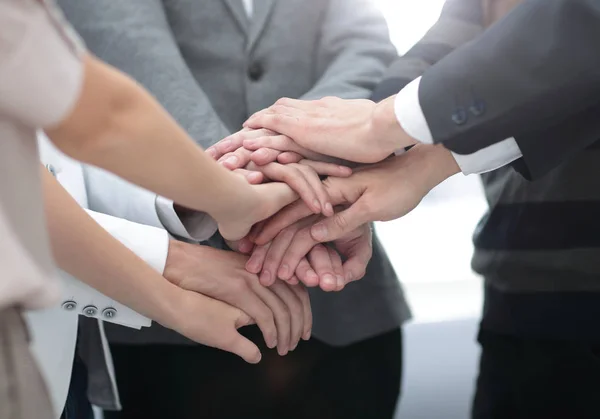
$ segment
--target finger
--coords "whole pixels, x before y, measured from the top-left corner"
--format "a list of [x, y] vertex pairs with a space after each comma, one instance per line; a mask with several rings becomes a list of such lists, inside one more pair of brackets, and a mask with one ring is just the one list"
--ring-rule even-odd
[[297, 276], [293, 276], [293, 277], [286, 281], [289, 285], [298, 285], [300, 282]]
[[315, 154], [301, 146], [294, 141], [290, 137], [283, 135], [272, 135], [268, 136], [264, 136], [246, 140], [242, 143], [246, 149], [255, 151], [264, 148], [274, 149], [283, 152], [294, 152], [309, 158]]
[[314, 225], [310, 231], [314, 239], [319, 242], [327, 242], [335, 240], [356, 229], [365, 223], [370, 222], [368, 214], [368, 208], [363, 204], [364, 200], [364, 196], [345, 210], [337, 213], [333, 216], [329, 217]]
[[298, 295], [293, 291], [289, 285], [281, 281], [277, 281], [271, 288], [286, 305], [290, 313], [291, 324], [290, 329], [290, 339], [287, 347], [291, 352], [296, 348], [305, 331], [304, 328], [304, 314], [303, 305]]
[[276, 161], [278, 157], [281, 153], [281, 151], [273, 149], [267, 148], [261, 148], [251, 153], [250, 157], [251, 161], [252, 161], [258, 165], [262, 166]]
[[342, 265], [342, 261], [340, 256], [337, 251], [332, 248], [327, 246], [327, 250], [328, 250], [332, 265], [336, 278], [337, 284], [336, 291], [340, 291], [344, 288], [345, 284], [344, 271]]
[[259, 184], [263, 182], [264, 180], [264, 176], [262, 173], [254, 171], [250, 171], [245, 169], [237, 169], [233, 170], [234, 173], [244, 177], [248, 183], [253, 184]]
[[262, 357], [259, 348], [252, 342], [240, 334], [236, 329], [243, 326], [250, 324], [251, 320], [248, 315], [239, 310], [235, 310], [239, 313], [233, 324], [234, 327], [226, 326], [221, 327], [215, 333], [220, 337], [214, 346], [219, 349], [238, 355], [247, 362], [253, 364], [259, 363]]
[[289, 279], [297, 268], [300, 262], [310, 251], [317, 243], [313, 239], [310, 234], [310, 226], [302, 229], [297, 232], [292, 243], [290, 245], [286, 251], [281, 263], [288, 266], [292, 273], [288, 275], [283, 275], [283, 273], [279, 271], [278, 276], [284, 279]]
[[240, 131], [222, 139], [222, 140], [207, 148], [206, 151], [212, 157], [216, 160], [220, 159], [224, 154], [234, 151], [241, 147], [245, 138], [247, 138], [242, 134], [250, 129], [245, 128]]
[[372, 246], [372, 239], [370, 234], [369, 234], [355, 246], [349, 254], [347, 259], [343, 265], [346, 283], [361, 279], [366, 274], [366, 270], [373, 253]]
[[237, 292], [231, 293], [234, 297], [228, 302], [250, 316], [256, 323], [263, 335], [265, 342], [269, 348], [274, 348], [277, 344], [277, 329], [274, 316], [272, 310], [263, 300], [255, 290], [258, 287], [265, 289], [258, 283], [258, 279], [256, 275], [248, 273], [241, 273], [246, 276], [241, 280], [235, 283], [241, 288], [236, 288]]
[[289, 279], [293, 275], [293, 271], [290, 272], [289, 266], [281, 264], [284, 254], [292, 242], [296, 233], [297, 228], [294, 224], [279, 233], [276, 238], [272, 241], [264, 261], [262, 270], [261, 277], [265, 274], [269, 277], [285, 279]]
[[317, 174], [326, 176], [345, 177], [349, 177], [352, 173], [352, 169], [348, 167], [339, 165], [332, 163], [304, 159], [300, 161], [300, 164], [308, 166], [312, 168]]
[[[332, 216], [334, 212], [329, 195], [317, 173], [313, 169], [306, 165], [295, 164], [298, 169], [303, 175], [307, 183], [311, 187], [319, 202], [320, 203], [321, 213], [326, 216]], [[287, 167], [292, 165], [288, 165]]]
[[319, 285], [319, 277], [308, 261], [307, 258], [303, 258], [299, 263], [296, 269], [296, 275], [295, 277], [299, 279], [302, 283], [309, 287], [315, 287]]
[[268, 288], [264, 287], [259, 284], [255, 285], [255, 291], [263, 301], [272, 311], [277, 329], [277, 340], [276, 344], [279, 355], [284, 355], [289, 351], [289, 347], [291, 332], [291, 313], [286, 303], [274, 292], [273, 287], [277, 287], [282, 282], [278, 281]]
[[242, 147], [232, 152], [226, 154], [221, 157], [218, 162], [230, 170], [233, 170], [243, 168], [250, 162], [250, 157], [252, 152]]
[[302, 304], [304, 316], [304, 329], [302, 337], [305, 340], [309, 340], [311, 336], [313, 319], [312, 310], [310, 302], [310, 298], [307, 290], [304, 286], [299, 285], [295, 286], [290, 287], [296, 294], [300, 300]]
[[297, 163], [304, 159], [304, 156], [301, 155], [295, 152], [289, 151], [285, 152], [283, 152], [277, 157], [277, 161], [283, 164]]
[[337, 285], [337, 281], [330, 256], [326, 246], [319, 244], [312, 249], [308, 255], [308, 259], [311, 265], [314, 269], [319, 277], [320, 285], [323, 290], [327, 292], [334, 291]]
[[235, 242], [226, 241], [227, 246], [232, 250], [243, 254], [247, 254], [251, 253], [254, 247], [254, 243], [253, 242], [249, 240], [248, 236], [245, 237]]
[[297, 201], [297, 202], [289, 206], [278, 213], [268, 220], [258, 235], [252, 240], [257, 244], [264, 244], [270, 242], [280, 231], [301, 219], [314, 214], [312, 210], [302, 201]]
[[248, 239], [254, 243], [256, 238], [262, 231], [265, 225], [268, 221], [269, 220], [264, 220], [260, 222], [255, 224], [248, 235]]
[[[256, 274], [260, 273], [262, 269], [265, 258], [270, 246], [271, 246], [271, 242], [261, 246], [256, 246], [253, 251], [251, 256], [248, 260], [245, 266], [246, 270], [251, 273]], [[271, 285], [271, 280], [267, 283], [262, 283], [262, 285], [267, 286]]]
[[[315, 214], [322, 213], [322, 203], [319, 201], [317, 193], [314, 187], [314, 182], [310, 182], [305, 175], [306, 170], [298, 165], [282, 165], [278, 163], [270, 163], [264, 166], [250, 165], [248, 167], [249, 169], [259, 171], [268, 178], [274, 181], [284, 182], [285, 184], [289, 185], [312, 210]], [[326, 194], [325, 189], [316, 175], [321, 190]]]

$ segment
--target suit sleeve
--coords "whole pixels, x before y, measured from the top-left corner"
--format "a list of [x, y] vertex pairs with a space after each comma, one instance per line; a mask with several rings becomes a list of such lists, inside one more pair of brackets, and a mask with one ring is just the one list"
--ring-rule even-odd
[[170, 28], [161, 0], [128, 0], [124, 1], [104, 0], [57, 0], [66, 16], [86, 42], [87, 48], [101, 59], [130, 75], [139, 82], [156, 97], [161, 104], [196, 141], [205, 148], [229, 134], [228, 130], [213, 109], [209, 100], [193, 76], [181, 54]]
[[483, 32], [481, 0], [448, 0], [444, 5], [439, 19], [423, 37], [420, 41], [415, 44], [405, 55], [396, 59], [386, 72], [383, 80], [375, 89], [371, 98], [377, 102], [396, 94], [409, 83], [413, 80], [421, 76], [424, 72], [458, 47], [475, 38]]
[[319, 99], [326, 96], [335, 96], [347, 99], [368, 98], [376, 85], [381, 79], [387, 67], [398, 54], [390, 41], [387, 24], [382, 14], [371, 0], [330, 0], [327, 11], [321, 26], [321, 32], [316, 65], [319, 78], [316, 84], [301, 99]]
[[[521, 145], [537, 143], [526, 139], [552, 127], [559, 127], [595, 106], [600, 96], [600, 58], [595, 40], [600, 39], [600, 3], [594, 0], [529, 0], [519, 6], [475, 40], [448, 55], [424, 74], [419, 88], [419, 100], [435, 143], [443, 143], [451, 150], [461, 154], [469, 154], [510, 137], [521, 138]], [[582, 145], [573, 141], [567, 148], [573, 150]], [[569, 140], [555, 137], [559, 142]]]

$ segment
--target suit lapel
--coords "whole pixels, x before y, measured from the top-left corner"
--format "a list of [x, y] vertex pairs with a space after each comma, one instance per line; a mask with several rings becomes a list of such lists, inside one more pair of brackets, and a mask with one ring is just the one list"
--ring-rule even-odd
[[259, 39], [264, 30], [276, 0], [254, 0], [253, 5], [253, 14], [250, 25], [250, 29], [247, 47], [247, 50], [250, 51]]
[[236, 22], [245, 35], [248, 33], [250, 23], [242, 2], [242, 0], [223, 0], [227, 6], [233, 17]]

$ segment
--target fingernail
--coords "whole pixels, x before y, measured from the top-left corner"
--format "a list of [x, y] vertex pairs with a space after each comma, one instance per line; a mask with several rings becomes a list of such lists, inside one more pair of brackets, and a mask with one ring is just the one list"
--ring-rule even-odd
[[327, 203], [325, 206], [326, 213], [330, 215], [333, 215], [334, 213], [333, 208], [331, 204], [332, 203]]
[[261, 174], [257, 172], [252, 172], [246, 175], [249, 182], [257, 181], [261, 179]]
[[289, 274], [289, 269], [290, 271], [289, 265], [285, 264], [280, 267], [278, 272], [278, 276], [283, 279], [286, 279]]
[[297, 342], [290, 350], [290, 352], [292, 352], [297, 348], [298, 344]]
[[209, 148], [205, 150], [208, 155], [214, 159], [216, 156], [216, 151], [214, 150], [215, 149]]
[[349, 167], [343, 166], [339, 166], [340, 169], [347, 174], [351, 174], [352, 172], [352, 171]]
[[271, 275], [269, 271], [264, 271], [261, 273], [260, 280], [261, 284], [266, 285], [271, 285]]
[[321, 206], [318, 200], [314, 199], [312, 203], [314, 208], [317, 213], [321, 212]]
[[257, 143], [253, 140], [244, 140], [243, 144], [245, 148], [246, 147], [254, 147], [256, 144]]
[[318, 276], [315, 271], [311, 270], [309, 270], [308, 269], [307, 274], [308, 279], [314, 281], [314, 280], [318, 280]]
[[260, 149], [255, 152], [258, 157], [267, 157], [268, 153], [268, 151], [264, 149]]
[[272, 349], [276, 347], [277, 345], [277, 339], [275, 338], [274, 337], [268, 345], [269, 348]]
[[231, 165], [235, 165], [237, 164], [239, 160], [238, 157], [234, 156], [231, 156], [227, 158], [224, 163], [230, 164]]
[[328, 232], [327, 234], [327, 229], [323, 223], [319, 223], [315, 225], [314, 225], [311, 230], [311, 235], [318, 241], [323, 241], [326, 239]]
[[246, 265], [246, 269], [248, 272], [256, 274], [259, 273], [259, 268], [260, 270], [259, 264], [256, 258], [252, 257], [248, 260], [248, 261]]
[[220, 146], [225, 149], [228, 149], [231, 145], [231, 140], [227, 139], [222, 141], [221, 140]]
[[310, 340], [311, 336], [311, 334], [312, 330], [308, 330], [310, 331], [306, 332], [304, 336], [303, 335], [303, 340], [307, 341]]
[[335, 287], [336, 285], [336, 278], [329, 274], [325, 274], [323, 278], [323, 284], [331, 287]]
[[344, 285], [344, 280], [343, 276], [339, 275], [336, 276], [337, 280], [337, 286], [339, 287], [343, 287]]

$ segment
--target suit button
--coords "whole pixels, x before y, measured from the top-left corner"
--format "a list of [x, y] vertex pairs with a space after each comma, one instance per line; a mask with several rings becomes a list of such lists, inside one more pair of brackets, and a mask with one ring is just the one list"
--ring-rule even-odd
[[68, 311], [72, 311], [76, 309], [77, 307], [77, 303], [74, 301], [68, 300], [70, 301], [65, 301], [61, 306], [64, 310]]
[[82, 312], [83, 312], [84, 315], [88, 317], [94, 317], [96, 316], [98, 312], [98, 308], [97, 307], [92, 305], [87, 305], [89, 306], [84, 307]]
[[104, 318], [111, 319], [115, 318], [117, 314], [117, 310], [115, 308], [109, 307], [102, 311], [102, 315]]
[[48, 171], [49, 172], [50, 172], [53, 177], [56, 177], [57, 173], [56, 168], [51, 164], [46, 164], [45, 166]]
[[258, 81], [263, 77], [264, 73], [264, 69], [263, 65], [259, 62], [253, 62], [248, 68], [248, 77], [253, 81]]
[[460, 107], [455, 110], [455, 111], [452, 116], [452, 121], [457, 125], [462, 125], [466, 123], [467, 121], [467, 114], [464, 108]]
[[486, 110], [484, 101], [476, 101], [469, 107], [469, 111], [475, 116], [480, 116], [484, 114]]

